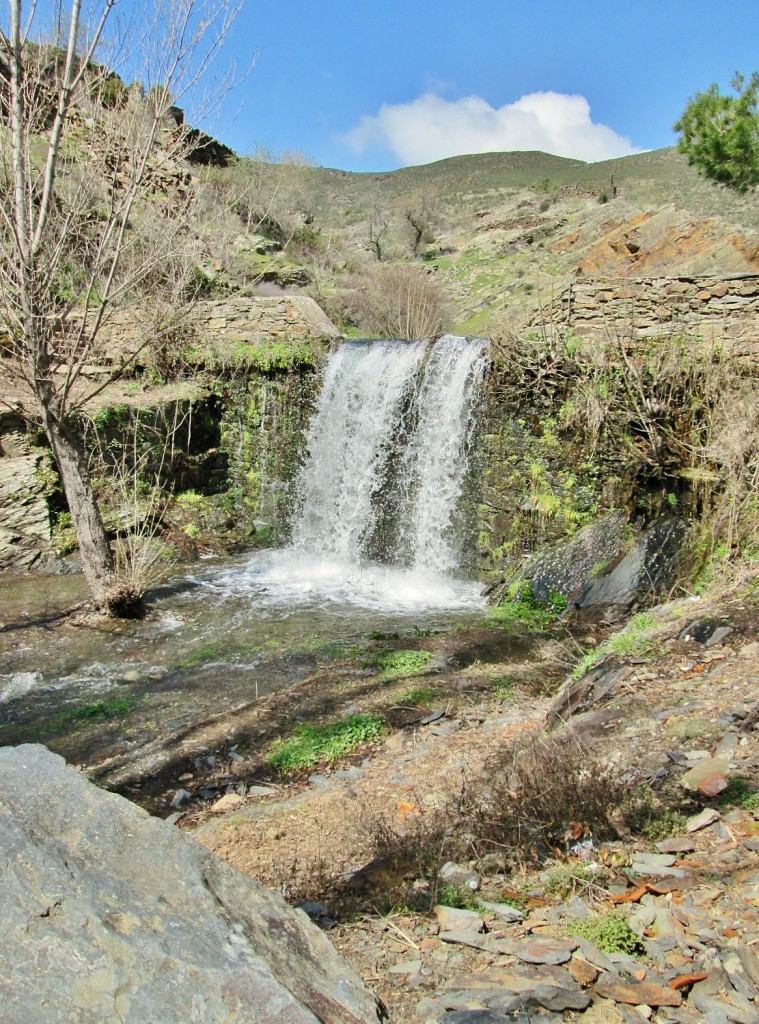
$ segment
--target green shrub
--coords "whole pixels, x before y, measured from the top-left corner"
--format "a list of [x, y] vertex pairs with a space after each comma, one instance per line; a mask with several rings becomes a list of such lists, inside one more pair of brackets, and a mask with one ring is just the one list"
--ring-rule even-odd
[[634, 956], [643, 952], [643, 947], [639, 938], [632, 930], [626, 918], [618, 912], [611, 912], [601, 916], [593, 917], [573, 922], [568, 925], [567, 930], [569, 934], [586, 939], [591, 942], [599, 949], [607, 953], [620, 953]]

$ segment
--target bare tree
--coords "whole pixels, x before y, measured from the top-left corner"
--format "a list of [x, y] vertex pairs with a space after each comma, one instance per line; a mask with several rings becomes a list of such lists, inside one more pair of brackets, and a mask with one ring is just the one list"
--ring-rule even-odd
[[445, 291], [440, 282], [418, 265], [397, 264], [374, 267], [356, 280], [347, 300], [349, 312], [360, 329], [381, 337], [410, 340], [439, 337], [450, 327], [452, 320], [451, 306]]
[[375, 204], [367, 226], [367, 237], [365, 241], [365, 248], [374, 255], [380, 263], [386, 258], [387, 235], [390, 227], [390, 214], [379, 205]]
[[[0, 375], [7, 395], [40, 419], [55, 458], [78, 539], [84, 572], [97, 607], [106, 610], [126, 610], [139, 596], [120, 583], [90, 477], [80, 412], [97, 393], [129, 367], [151, 336], [147, 331], [114, 361], [110, 376], [91, 376], [92, 364], [105, 361], [104, 344], [115, 309], [144, 300], [144, 286], [163, 271], [183, 244], [192, 200], [191, 178], [180, 161], [194, 142], [175, 104], [197, 89], [237, 10], [226, 0], [157, 0], [148, 19], [138, 7], [132, 22], [115, 19], [116, 0], [94, 0], [86, 11], [79, 0], [57, 9], [52, 39], [37, 4], [8, 0], [8, 21], [0, 24]], [[138, 67], [142, 84], [127, 90], [113, 71]]]
[[405, 211], [405, 219], [411, 231], [411, 246], [414, 257], [419, 256], [421, 250], [435, 240], [433, 225], [434, 217], [434, 212], [426, 197], [422, 196], [420, 201], [413, 206], [407, 207]]

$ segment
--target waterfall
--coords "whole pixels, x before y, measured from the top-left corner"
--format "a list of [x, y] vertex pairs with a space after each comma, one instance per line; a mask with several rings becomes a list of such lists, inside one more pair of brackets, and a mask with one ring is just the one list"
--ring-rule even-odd
[[426, 365], [418, 397], [418, 423], [407, 445], [403, 472], [410, 489], [416, 488], [405, 533], [410, 540], [409, 546], [413, 566], [418, 569], [440, 573], [452, 572], [460, 565], [461, 530], [457, 528], [456, 513], [469, 465], [470, 443], [472, 439], [474, 402], [486, 365], [485, 343], [447, 334], [433, 346]]
[[416, 376], [425, 354], [425, 344], [383, 341], [370, 343], [343, 343], [329, 360], [317, 410], [309, 432], [306, 463], [299, 484], [301, 513], [293, 534], [293, 547], [321, 556], [357, 561], [366, 555], [366, 543], [376, 529], [379, 512], [379, 500], [403, 407], [415, 385]]
[[456, 515], [468, 469], [475, 397], [486, 363], [485, 342], [448, 335], [434, 343], [389, 341], [343, 343], [330, 357], [319, 404], [309, 432], [307, 460], [299, 480], [300, 514], [293, 531], [292, 547], [312, 556], [333, 558], [358, 564], [368, 558], [441, 575], [455, 570], [460, 564], [460, 532], [457, 528]]
[[203, 584], [221, 595], [246, 595], [258, 614], [287, 618], [297, 607], [299, 615], [340, 615], [353, 625], [367, 615], [426, 621], [426, 615], [479, 613], [484, 604], [479, 583], [456, 576], [463, 557], [461, 505], [468, 475], [478, 391], [488, 356], [483, 340], [446, 336], [435, 342], [367, 341], [343, 343], [329, 356], [319, 400], [307, 433], [307, 455], [297, 481], [297, 510], [288, 547], [255, 552], [242, 566], [217, 573]]

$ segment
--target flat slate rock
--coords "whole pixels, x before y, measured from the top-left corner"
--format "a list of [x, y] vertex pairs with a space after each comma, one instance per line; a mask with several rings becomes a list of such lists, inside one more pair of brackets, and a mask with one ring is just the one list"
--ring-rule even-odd
[[720, 812], [712, 808], [704, 808], [702, 811], [688, 819], [686, 825], [686, 832], [692, 833], [707, 827], [722, 818]]
[[533, 937], [507, 943], [509, 953], [527, 963], [546, 965], [556, 965], [564, 963], [569, 960], [572, 954], [578, 947], [578, 942], [573, 939], [560, 939]]
[[483, 927], [483, 921], [481, 915], [475, 911], [450, 907], [440, 904], [434, 907], [434, 912], [437, 918], [441, 932], [462, 931], [480, 931]]
[[695, 845], [688, 837], [673, 837], [661, 841], [656, 844], [657, 849], [662, 853], [667, 854], [688, 853], [695, 850]]
[[450, 1008], [450, 1003], [456, 1001], [478, 1004], [489, 1009], [507, 1010], [514, 1011], [536, 1006], [557, 1012], [568, 1010], [583, 1010], [590, 1004], [591, 996], [577, 985], [569, 972], [561, 967], [549, 965], [529, 967], [519, 965], [452, 978], [445, 985], [441, 1002]]
[[459, 944], [489, 952], [498, 953], [503, 952], [504, 944], [493, 936], [482, 932], [476, 928], [441, 931], [438, 938], [443, 942], [451, 944]]
[[596, 984], [596, 993], [615, 1002], [631, 1005], [645, 1005], [655, 1007], [663, 1006], [676, 1007], [681, 1006], [682, 998], [680, 992], [651, 981], [631, 982], [626, 982], [612, 978], [603, 977]]
[[326, 938], [302, 913], [213, 855], [200, 844], [117, 795], [100, 790], [40, 744], [0, 748], [0, 957], [2, 968], [2, 1019], [17, 1024], [109, 1024], [234, 1024], [260, 1024], [265, 1019], [284, 1024], [378, 1024], [385, 1011]]
[[483, 910], [493, 914], [508, 923], [516, 923], [524, 920], [525, 916], [523, 912], [508, 904], [502, 903], [498, 903], [485, 900], [480, 900], [480, 905]]

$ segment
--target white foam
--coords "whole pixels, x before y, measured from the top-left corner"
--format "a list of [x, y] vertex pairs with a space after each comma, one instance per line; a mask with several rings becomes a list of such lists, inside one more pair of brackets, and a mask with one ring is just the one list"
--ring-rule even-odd
[[44, 684], [44, 678], [39, 671], [13, 673], [9, 676], [0, 677], [0, 704], [22, 696], [38, 688]]
[[384, 613], [417, 613], [429, 611], [478, 611], [486, 606], [479, 583], [421, 571], [408, 570], [371, 563], [358, 564], [317, 558], [289, 549], [256, 553], [240, 570], [222, 573], [207, 580], [197, 580], [201, 585], [227, 597], [249, 596], [253, 607], [279, 609], [330, 606], [334, 609], [356, 607]]

